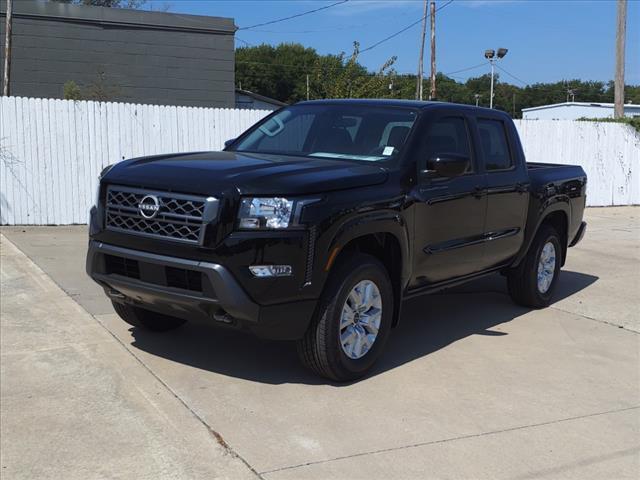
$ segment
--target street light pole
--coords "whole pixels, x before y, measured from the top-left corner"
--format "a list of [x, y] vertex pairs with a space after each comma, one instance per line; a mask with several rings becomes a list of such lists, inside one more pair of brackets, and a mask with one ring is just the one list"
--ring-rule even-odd
[[491, 78], [490, 97], [490, 109], [493, 109], [494, 89], [494, 58], [489, 59], [491, 66]]
[[491, 66], [491, 76], [490, 99], [490, 108], [493, 109], [494, 89], [494, 81], [495, 67], [494, 63], [498, 60], [503, 58], [507, 53], [508, 49], [504, 48], [500, 48], [496, 51], [492, 49], [486, 50], [485, 51], [484, 55], [486, 59], [488, 59]]

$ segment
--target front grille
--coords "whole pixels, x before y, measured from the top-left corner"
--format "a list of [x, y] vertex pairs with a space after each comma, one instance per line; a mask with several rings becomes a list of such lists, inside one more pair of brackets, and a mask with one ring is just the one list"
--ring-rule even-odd
[[115, 274], [125, 276], [130, 278], [139, 279], [140, 277], [139, 265], [138, 261], [126, 258], [106, 254], [104, 255], [105, 265], [105, 270], [107, 274]]
[[[106, 229], [194, 244], [202, 244], [206, 225], [217, 217], [218, 200], [211, 197], [207, 198], [182, 194], [147, 190], [114, 185], [110, 185], [107, 190], [106, 205]], [[157, 208], [157, 212], [153, 210], [143, 210], [144, 206]]]
[[197, 271], [171, 267], [165, 267], [167, 286], [177, 288], [194, 291], [202, 292], [202, 273]]

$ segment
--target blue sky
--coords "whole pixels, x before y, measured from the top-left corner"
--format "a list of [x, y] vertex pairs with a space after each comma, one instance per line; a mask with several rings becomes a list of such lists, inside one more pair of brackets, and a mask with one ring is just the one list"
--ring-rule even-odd
[[[609, 80], [613, 78], [615, 63], [616, 0], [584, 1], [580, 0], [526, 1], [502, 0], [455, 0], [437, 13], [437, 70], [445, 73], [456, 72], [482, 63], [484, 49], [504, 47], [510, 50], [500, 65], [519, 80], [502, 73], [503, 80], [516, 84], [559, 81], [564, 79]], [[237, 38], [254, 45], [262, 43], [298, 42], [324, 53], [351, 52], [353, 40], [359, 41], [363, 49], [421, 18], [423, 5], [422, 0], [394, 0], [388, 1], [350, 0], [346, 3], [312, 14], [272, 25], [237, 31]], [[188, 0], [153, 0], [150, 4], [153, 9], [167, 4], [170, 12], [229, 17], [233, 17], [238, 27], [248, 26], [292, 15], [335, 3], [339, 0], [226, 1]], [[360, 63], [375, 70], [393, 55], [398, 56], [395, 67], [399, 73], [416, 72], [420, 25], [416, 26], [360, 56]], [[640, 85], [640, 0], [628, 0], [628, 13], [626, 64], [626, 83]], [[452, 74], [458, 81], [487, 72], [488, 66]], [[428, 32], [424, 64], [429, 65]], [[449, 0], [437, 0], [436, 5], [443, 6]], [[243, 42], [236, 40], [237, 47]]]

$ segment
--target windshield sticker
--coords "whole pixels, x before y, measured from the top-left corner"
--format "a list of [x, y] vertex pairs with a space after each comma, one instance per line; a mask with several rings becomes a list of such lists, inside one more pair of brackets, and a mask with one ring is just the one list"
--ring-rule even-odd
[[392, 146], [385, 146], [383, 151], [383, 155], [385, 156], [389, 156], [393, 154], [394, 150], [394, 147]]

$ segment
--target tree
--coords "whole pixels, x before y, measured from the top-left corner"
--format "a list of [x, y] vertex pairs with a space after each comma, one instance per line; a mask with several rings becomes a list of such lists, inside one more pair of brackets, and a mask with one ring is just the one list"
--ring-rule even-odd
[[83, 98], [82, 92], [80, 88], [75, 81], [69, 79], [63, 86], [63, 98], [66, 100], [82, 100]]
[[314, 70], [312, 88], [313, 98], [377, 98], [387, 96], [389, 83], [395, 71], [391, 68], [397, 57], [392, 57], [383, 64], [376, 73], [370, 73], [361, 65], [357, 61], [359, 53], [359, 42], [354, 42], [352, 55], [347, 59], [344, 52], [336, 57], [332, 57], [325, 61], [317, 61]]
[[80, 5], [97, 6], [115, 8], [122, 8], [137, 9], [143, 6], [148, 0], [48, 0], [54, 2], [67, 4]]
[[310, 98], [377, 97], [389, 95], [388, 86], [395, 73], [391, 67], [395, 61], [395, 56], [383, 64], [374, 74], [358, 63], [359, 45], [356, 41], [352, 53], [348, 58], [344, 52], [337, 55], [320, 55], [314, 48], [307, 48], [297, 43], [285, 43], [274, 46], [264, 44], [253, 47], [243, 47], [236, 50], [236, 85], [242, 88], [289, 103], [305, 99], [307, 95], [307, 74], [309, 78], [309, 88]]
[[[353, 52], [348, 57], [344, 52], [337, 55], [321, 55], [314, 49], [295, 43], [285, 43], [275, 46], [265, 44], [254, 47], [244, 47], [236, 50], [236, 83], [245, 89], [289, 103], [306, 99], [308, 74], [310, 98], [384, 98], [415, 99], [416, 76], [412, 74], [398, 74], [393, 68], [395, 57], [390, 58], [375, 72], [369, 71], [358, 62], [359, 44], [355, 41]], [[504, 82], [497, 73], [494, 78], [494, 107], [507, 112], [517, 118], [521, 117], [521, 110], [528, 107], [565, 102], [569, 93], [569, 100], [588, 102], [613, 102], [613, 82], [587, 81], [575, 79], [549, 83], [538, 83], [522, 87]], [[436, 77], [438, 88], [438, 100], [452, 103], [475, 104], [477, 93], [480, 106], [488, 106], [491, 78], [489, 74], [473, 77], [462, 83], [439, 72]], [[640, 104], [640, 86], [625, 86], [626, 103]]]
[[248, 90], [289, 103], [306, 98], [306, 74], [311, 73], [312, 67], [320, 56], [313, 48], [306, 48], [299, 44], [289, 43], [284, 43], [274, 47], [265, 44], [254, 47], [240, 48], [236, 50], [236, 85]]

